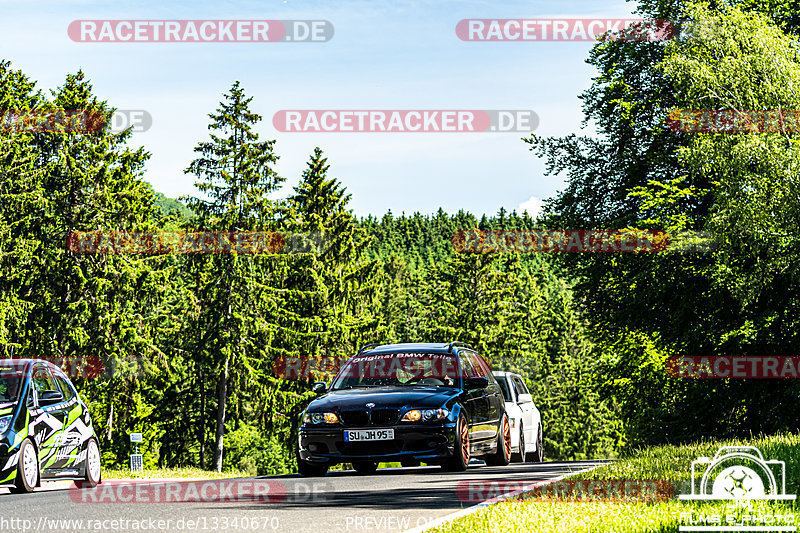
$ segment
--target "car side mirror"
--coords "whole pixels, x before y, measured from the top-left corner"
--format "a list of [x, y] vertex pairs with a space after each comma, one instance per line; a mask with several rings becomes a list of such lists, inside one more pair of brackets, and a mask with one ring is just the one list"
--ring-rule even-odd
[[43, 406], [47, 405], [51, 405], [62, 402], [64, 400], [63, 396], [60, 391], [48, 390], [40, 392], [42, 393], [39, 396], [39, 404]]
[[465, 390], [483, 389], [487, 387], [489, 383], [488, 378], [480, 376], [478, 377], [474, 377], [466, 378], [464, 387], [465, 386]]
[[518, 403], [522, 404], [523, 403], [531, 403], [533, 402], [532, 395], [530, 394], [519, 394], [518, 397]]
[[313, 392], [318, 395], [324, 394], [327, 390], [327, 383], [325, 382], [315, 382], [312, 386], [312, 392]]

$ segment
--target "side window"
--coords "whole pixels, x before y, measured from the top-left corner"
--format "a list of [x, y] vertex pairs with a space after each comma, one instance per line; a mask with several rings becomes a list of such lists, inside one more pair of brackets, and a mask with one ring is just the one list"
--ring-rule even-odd
[[32, 381], [35, 389], [40, 398], [44, 391], [59, 391], [50, 372], [47, 368], [39, 366], [35, 369], [33, 374]]
[[464, 379], [475, 377], [479, 376], [477, 369], [473, 365], [469, 353], [462, 352], [460, 359]]
[[500, 387], [505, 401], [509, 402], [513, 401], [512, 396], [510, 392], [507, 380], [505, 377], [501, 377], [501, 378], [497, 380], [498, 384]]
[[524, 383], [520, 378], [516, 377], [513, 378], [514, 384], [518, 394], [530, 394], [529, 391]]
[[492, 374], [490, 365], [486, 362], [484, 358], [476, 353], [471, 353], [470, 356], [473, 361], [473, 365], [479, 370], [479, 375], [488, 379], [490, 383], [498, 383]]
[[60, 388], [65, 402], [70, 400], [76, 395], [73, 389], [67, 381], [65, 377], [59, 374], [55, 374], [55, 378]]
[[28, 390], [28, 392], [26, 400], [26, 405], [29, 409], [33, 409], [36, 405], [34, 399], [34, 387], [31, 386]]

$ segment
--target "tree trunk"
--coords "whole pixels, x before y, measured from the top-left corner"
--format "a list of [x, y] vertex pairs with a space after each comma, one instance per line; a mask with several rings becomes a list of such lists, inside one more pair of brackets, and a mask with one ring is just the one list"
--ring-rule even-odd
[[205, 469], [205, 417], [206, 415], [205, 390], [202, 365], [199, 369], [198, 387], [198, 391], [200, 398], [200, 415], [198, 421], [199, 460], [199, 465], [201, 469]]
[[[106, 437], [107, 441], [111, 441], [112, 434], [113, 428], [114, 406], [113, 401], [109, 401], [109, 412], [107, 420]], [[108, 399], [111, 399], [110, 395]]]
[[224, 429], [227, 389], [228, 369], [228, 359], [226, 356], [217, 389], [218, 397], [216, 433], [216, 440], [214, 452], [214, 462], [216, 471], [221, 472], [222, 466]]

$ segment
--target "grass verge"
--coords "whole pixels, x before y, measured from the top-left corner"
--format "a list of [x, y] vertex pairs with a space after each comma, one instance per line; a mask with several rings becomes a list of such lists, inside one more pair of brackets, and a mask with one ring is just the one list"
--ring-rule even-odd
[[[675, 497], [666, 501], [647, 503], [622, 503], [592, 500], [556, 500], [544, 498], [519, 497], [492, 505], [469, 515], [431, 530], [437, 532], [496, 532], [580, 533], [588, 532], [632, 533], [649, 532], [657, 533], [678, 532], [680, 525], [705, 525], [696, 522], [701, 516], [720, 515], [721, 525], [751, 526], [794, 525], [794, 512], [800, 510], [796, 503], [752, 502], [750, 507], [739, 507], [727, 502], [704, 502], [678, 501], [677, 494], [690, 493], [691, 462], [701, 456], [713, 457], [720, 446], [756, 446], [767, 460], [776, 459], [786, 462], [786, 494], [797, 494], [800, 487], [800, 435], [784, 434], [745, 441], [704, 441], [684, 446], [663, 446], [640, 450], [632, 456], [576, 476], [570, 479], [615, 480], [667, 480], [675, 487]], [[769, 523], [754, 521], [757, 516], [765, 520], [779, 515], [784, 517], [782, 521]]]
[[184, 467], [180, 468], [146, 469], [141, 472], [131, 473], [129, 469], [104, 469], [102, 472], [103, 479], [222, 479], [242, 477], [248, 477], [246, 472], [242, 471], [225, 471], [221, 473], [193, 467]]

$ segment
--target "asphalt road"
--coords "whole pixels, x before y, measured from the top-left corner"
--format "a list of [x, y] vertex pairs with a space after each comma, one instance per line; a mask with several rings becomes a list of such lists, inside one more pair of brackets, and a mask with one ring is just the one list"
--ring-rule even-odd
[[31, 495], [0, 494], [0, 531], [11, 533], [26, 531], [54, 532], [69, 531], [274, 531], [326, 533], [336, 531], [403, 531], [421, 526], [520, 485], [554, 478], [595, 466], [597, 462], [548, 462], [541, 464], [513, 464], [506, 467], [472, 466], [464, 473], [446, 473], [437, 467], [382, 469], [371, 475], [358, 475], [354, 472], [331, 472], [323, 478], [302, 478], [298, 476], [277, 476], [215, 481], [174, 482], [156, 481], [139, 482], [134, 486], [128, 482], [105, 481], [96, 489], [80, 489], [68, 481], [48, 483]]

